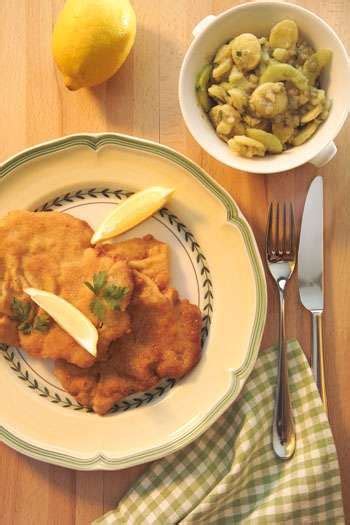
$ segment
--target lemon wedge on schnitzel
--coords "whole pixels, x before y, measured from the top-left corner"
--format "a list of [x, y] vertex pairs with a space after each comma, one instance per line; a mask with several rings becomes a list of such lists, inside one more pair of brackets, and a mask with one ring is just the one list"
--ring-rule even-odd
[[98, 333], [96, 328], [90, 320], [78, 309], [70, 303], [61, 297], [46, 291], [34, 288], [25, 288], [24, 292], [41, 308], [64, 330], [82, 347], [95, 357], [97, 353], [97, 347]]
[[102, 241], [106, 240], [121, 234], [134, 227], [151, 216], [157, 211], [162, 208], [173, 193], [174, 189], [158, 186], [154, 186], [136, 193], [131, 196], [115, 208], [103, 221], [91, 239], [91, 244], [95, 244]]

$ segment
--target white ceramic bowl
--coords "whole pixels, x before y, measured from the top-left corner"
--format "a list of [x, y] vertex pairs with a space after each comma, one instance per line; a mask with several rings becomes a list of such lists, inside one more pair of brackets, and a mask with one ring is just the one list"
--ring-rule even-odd
[[[179, 97], [182, 114], [189, 130], [197, 142], [212, 156], [223, 163], [239, 170], [256, 173], [273, 173], [291, 169], [308, 162], [320, 167], [327, 163], [335, 154], [337, 150], [333, 140], [339, 132], [345, 121], [349, 110], [350, 61], [343, 44], [330, 26], [315, 14], [299, 6], [283, 2], [267, 1], [239, 5], [217, 16], [210, 15], [200, 22], [193, 31], [194, 38], [185, 56], [180, 73], [179, 86]], [[207, 117], [197, 102], [195, 90], [195, 79], [202, 67], [211, 60], [219, 46], [241, 33], [250, 32], [259, 36], [268, 35], [271, 28], [275, 23], [286, 18], [293, 19], [297, 24], [301, 33], [316, 48], [330, 48], [333, 53], [332, 62], [322, 76], [321, 82], [332, 102], [332, 108], [329, 117], [312, 138], [304, 144], [286, 151], [279, 155], [270, 155], [263, 158], [246, 159], [234, 154], [223, 141], [218, 138]]]

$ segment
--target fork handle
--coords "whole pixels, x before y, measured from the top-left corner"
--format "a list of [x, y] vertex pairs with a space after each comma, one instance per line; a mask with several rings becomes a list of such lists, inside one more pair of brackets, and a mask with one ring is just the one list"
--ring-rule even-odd
[[279, 339], [279, 346], [278, 369], [276, 391], [275, 403], [272, 432], [272, 443], [275, 454], [281, 459], [289, 459], [294, 454], [296, 442], [295, 430], [289, 393], [288, 378], [287, 346], [285, 331], [285, 307], [284, 292], [279, 290], [280, 300]]
[[328, 414], [328, 409], [326, 389], [325, 379], [324, 364], [323, 336], [322, 331], [322, 312], [312, 312], [312, 370], [321, 398], [323, 402], [326, 413]]

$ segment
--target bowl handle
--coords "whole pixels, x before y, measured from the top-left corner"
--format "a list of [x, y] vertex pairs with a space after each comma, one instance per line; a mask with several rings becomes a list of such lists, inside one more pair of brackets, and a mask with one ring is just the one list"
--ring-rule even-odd
[[313, 158], [310, 161], [313, 165], [319, 168], [323, 166], [329, 162], [336, 154], [337, 152], [337, 148], [334, 142], [332, 140], [328, 145], [323, 148], [320, 153], [319, 153]]
[[196, 38], [200, 33], [216, 19], [216, 16], [212, 15], [209, 15], [203, 19], [193, 28], [192, 33], [193, 37]]

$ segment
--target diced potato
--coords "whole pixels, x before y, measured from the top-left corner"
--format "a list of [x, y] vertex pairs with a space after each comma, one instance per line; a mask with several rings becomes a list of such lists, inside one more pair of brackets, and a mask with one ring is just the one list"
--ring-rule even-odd
[[214, 59], [214, 63], [217, 64], [221, 63], [224, 60], [228, 58], [232, 58], [232, 52], [231, 45], [229, 44], [225, 45], [223, 45], [217, 52]]
[[310, 98], [311, 104], [315, 106], [320, 104], [324, 104], [326, 99], [326, 94], [324, 90], [315, 88], [311, 88], [311, 96]]
[[258, 156], [263, 157], [266, 150], [264, 145], [260, 142], [243, 135], [241, 136], [236, 135], [236, 136], [228, 141], [228, 144], [231, 150], [244, 157], [251, 158], [254, 156]]
[[259, 80], [258, 76], [254, 74], [250, 74], [248, 78], [249, 82], [253, 84], [253, 85], [257, 85], [259, 81]]
[[314, 85], [321, 72], [324, 67], [330, 63], [332, 55], [331, 51], [327, 49], [320, 49], [310, 57], [306, 60], [303, 66], [303, 73], [308, 80], [310, 85]]
[[208, 89], [208, 93], [210, 97], [220, 102], [226, 102], [226, 101], [228, 97], [226, 92], [224, 88], [219, 85], [213, 84]]
[[224, 82], [220, 82], [219, 86], [223, 88], [226, 92], [233, 87], [231, 83], [227, 81], [222, 81]]
[[244, 78], [243, 73], [240, 71], [239, 70], [235, 64], [232, 68], [228, 78], [229, 83], [233, 84], [234, 85], [239, 82]]
[[281, 48], [275, 48], [272, 55], [274, 58], [280, 62], [287, 62], [290, 57], [288, 50]]
[[249, 128], [245, 131], [247, 136], [260, 142], [264, 145], [267, 151], [271, 153], [281, 153], [283, 149], [283, 146], [281, 142], [275, 135], [260, 129]]
[[222, 109], [221, 111], [222, 105], [219, 104], [212, 107], [209, 112], [209, 117], [214, 127], [216, 128], [220, 121], [222, 117]]
[[288, 100], [285, 88], [282, 83], [267, 82], [267, 83], [261, 85], [256, 88], [250, 98], [249, 104], [252, 111], [258, 116], [268, 118], [283, 112], [287, 109]]
[[262, 119], [254, 117], [248, 114], [245, 114], [243, 117], [244, 122], [249, 126], [247, 127], [256, 127], [256, 128], [260, 126], [262, 122]]
[[283, 144], [287, 143], [292, 137], [294, 133], [294, 127], [291, 126], [283, 122], [274, 122], [272, 125], [272, 129], [273, 133], [280, 141]]
[[232, 65], [232, 60], [231, 58], [227, 58], [213, 68], [212, 75], [214, 80], [220, 80], [229, 75], [227, 74], [231, 71]]
[[227, 91], [230, 97], [230, 101], [233, 106], [239, 111], [242, 112], [247, 105], [248, 101], [248, 97], [245, 92], [238, 88], [233, 88]]
[[318, 117], [321, 113], [323, 109], [324, 108], [320, 105], [316, 106], [311, 109], [302, 116], [300, 122], [303, 124], [310, 122]]
[[235, 38], [231, 43], [232, 52], [232, 56], [233, 60], [239, 69], [243, 71], [248, 71], [253, 69], [259, 64], [261, 57], [261, 46], [256, 36], [252, 34], [248, 33], [243, 33]]
[[218, 134], [225, 136], [230, 134], [240, 121], [240, 115], [233, 107], [228, 104], [224, 104], [215, 106], [211, 109], [209, 115], [212, 122], [215, 127]]
[[252, 92], [256, 86], [254, 82], [245, 77], [243, 73], [234, 65], [229, 75], [228, 80], [231, 86], [229, 87], [233, 88], [235, 87], [243, 90], [248, 93], [248, 92]]
[[300, 129], [302, 130], [296, 134], [292, 142], [294, 146], [298, 146], [306, 142], [315, 132], [318, 127], [319, 123], [314, 121], [307, 124], [304, 128]]
[[218, 125], [216, 129], [216, 130], [219, 135], [223, 135], [225, 136], [230, 135], [231, 132], [233, 128], [234, 122], [231, 123], [225, 120], [222, 120]]
[[269, 42], [272, 48], [282, 48], [287, 50], [294, 48], [298, 40], [298, 28], [295, 22], [292, 20], [285, 19], [274, 25], [270, 33]]

